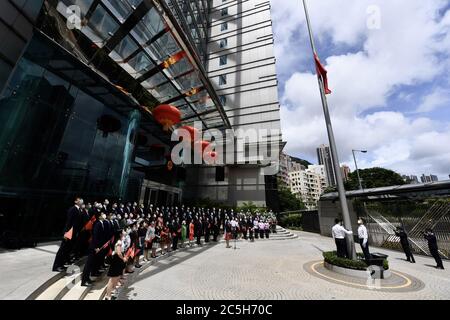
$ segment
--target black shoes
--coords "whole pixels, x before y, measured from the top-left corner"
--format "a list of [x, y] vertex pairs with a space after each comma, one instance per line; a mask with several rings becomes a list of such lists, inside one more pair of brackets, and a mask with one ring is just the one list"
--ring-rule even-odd
[[136, 268], [140, 268], [143, 267], [139, 264], [135, 265]]
[[81, 283], [81, 286], [86, 287], [92, 287], [93, 283], [93, 280], [92, 282], [89, 278], [89, 280], [85, 280], [87, 281]]

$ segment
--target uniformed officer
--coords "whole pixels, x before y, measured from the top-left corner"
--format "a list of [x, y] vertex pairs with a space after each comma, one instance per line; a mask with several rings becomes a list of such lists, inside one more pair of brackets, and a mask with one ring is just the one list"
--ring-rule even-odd
[[437, 264], [436, 268], [439, 269], [444, 269], [443, 263], [439, 253], [439, 251], [437, 243], [437, 239], [432, 229], [429, 228], [425, 230], [424, 236], [428, 243], [429, 250], [431, 254], [434, 258]]
[[406, 256], [408, 262], [415, 263], [415, 260], [411, 251], [410, 245], [409, 242], [408, 237], [404, 229], [400, 227], [396, 227], [398, 228], [394, 231], [397, 237], [398, 236], [400, 239], [400, 243]]

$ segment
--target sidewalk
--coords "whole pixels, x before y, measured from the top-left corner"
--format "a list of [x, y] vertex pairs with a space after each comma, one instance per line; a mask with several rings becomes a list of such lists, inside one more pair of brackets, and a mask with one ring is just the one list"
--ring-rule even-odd
[[54, 277], [60, 274], [51, 271], [55, 255], [59, 247], [59, 242], [40, 245], [34, 248], [27, 248], [19, 250], [4, 250], [0, 251], [0, 272], [1, 276], [0, 287], [0, 300], [24, 300], [42, 285]]

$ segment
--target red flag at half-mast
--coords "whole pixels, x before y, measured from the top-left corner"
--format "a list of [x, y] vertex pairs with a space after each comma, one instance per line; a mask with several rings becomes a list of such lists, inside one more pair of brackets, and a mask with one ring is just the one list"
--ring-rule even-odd
[[325, 90], [325, 94], [330, 94], [333, 92], [329, 89], [328, 84], [327, 71], [323, 65], [321, 63], [319, 58], [317, 54], [314, 54], [314, 56], [316, 67], [317, 73], [321, 78], [324, 85]]

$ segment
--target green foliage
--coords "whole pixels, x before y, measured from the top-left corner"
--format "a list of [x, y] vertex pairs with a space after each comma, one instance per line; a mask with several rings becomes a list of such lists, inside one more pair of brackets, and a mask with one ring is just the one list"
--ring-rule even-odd
[[357, 270], [366, 270], [368, 266], [363, 260], [354, 260], [338, 257], [336, 251], [332, 251], [330, 252], [325, 252], [323, 253], [324, 261], [332, 265], [345, 268]]
[[336, 187], [332, 187], [328, 186], [330, 187], [326, 187], [323, 192], [325, 194], [330, 193], [337, 192], [337, 188]]
[[[361, 253], [357, 253], [357, 260], [354, 260], [338, 257], [336, 251], [331, 251], [327, 252], [323, 252], [324, 261], [330, 264], [340, 267], [357, 270], [366, 270], [368, 266], [364, 260], [364, 255]], [[386, 258], [383, 262], [383, 270], [389, 270], [389, 264]]]
[[[359, 174], [361, 178], [363, 187], [364, 189], [383, 187], [390, 186], [401, 185], [405, 184], [401, 176], [397, 173], [391, 170], [377, 167], [373, 168], [359, 170]], [[359, 184], [356, 170], [349, 174], [349, 178], [345, 185], [345, 190], [359, 190]]]
[[384, 270], [388, 270], [389, 268], [389, 263], [387, 259], [386, 258], [383, 262], [383, 268]]
[[242, 206], [240, 206], [236, 209], [238, 212], [242, 211], [246, 213], [246, 212], [250, 212], [253, 214], [255, 214], [257, 210], [259, 214], [260, 213], [264, 212], [269, 209], [265, 208], [256, 206], [252, 201], [248, 201], [250, 202], [244, 202]]
[[306, 207], [303, 202], [299, 199], [293, 194], [292, 194], [290, 190], [282, 186], [280, 186], [278, 190], [279, 201], [280, 209], [281, 212], [289, 211], [302, 210], [306, 208]]
[[300, 213], [294, 213], [290, 214], [287, 214], [280, 217], [278, 223], [279, 221], [280, 226], [285, 227], [292, 228], [290, 229], [297, 228], [301, 228], [302, 222], [302, 214]]

